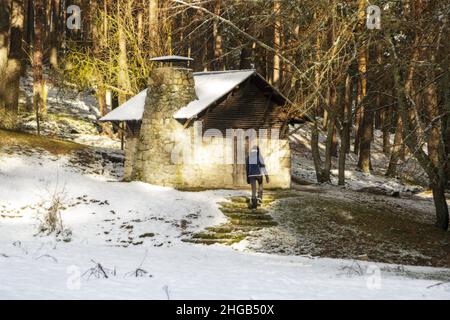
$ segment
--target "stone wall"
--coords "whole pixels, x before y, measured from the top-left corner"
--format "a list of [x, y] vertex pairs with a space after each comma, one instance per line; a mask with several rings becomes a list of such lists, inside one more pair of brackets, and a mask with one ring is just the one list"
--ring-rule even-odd
[[171, 152], [175, 144], [176, 136], [176, 132], [182, 132], [183, 128], [181, 124], [173, 118], [173, 114], [178, 110], [196, 98], [194, 86], [194, 81], [191, 69], [181, 68], [164, 67], [153, 69], [151, 73], [139, 137], [136, 146], [136, 151], [133, 168], [131, 176], [133, 180], [138, 180], [154, 184], [163, 185], [175, 185], [179, 184], [179, 176], [180, 166], [171, 162]]
[[[175, 152], [171, 153], [170, 163], [162, 165], [158, 154], [146, 161], [155, 168], [155, 175], [151, 176], [153, 180], [147, 182], [161, 185], [188, 188], [249, 188], [246, 182], [244, 158], [238, 159], [234, 156], [234, 147], [226, 138], [214, 138], [213, 142], [203, 141], [195, 144], [191, 143], [192, 128], [183, 130], [183, 137], [175, 141]], [[270, 184], [265, 184], [265, 188], [289, 188], [291, 183], [291, 154], [288, 141], [284, 140], [273, 141], [260, 139], [258, 143], [265, 161], [267, 170], [270, 176]], [[125, 157], [124, 180], [128, 181], [132, 180], [132, 170], [135, 159], [135, 155], [138, 138], [131, 135], [126, 138], [125, 151]], [[164, 170], [168, 166], [174, 169], [173, 171]], [[226, 158], [231, 156], [231, 160]]]
[[[205, 187], [206, 188], [249, 188], [246, 182], [245, 167], [245, 157], [239, 159], [233, 158], [231, 163], [226, 158], [229, 154], [232, 158], [234, 147], [225, 139], [216, 137], [214, 143], [207, 143], [197, 144], [191, 147], [191, 153], [198, 159], [183, 164], [181, 170], [181, 177], [179, 186], [187, 188]], [[266, 167], [270, 177], [270, 183], [265, 185], [265, 188], [290, 188], [291, 182], [291, 155], [288, 140], [279, 140], [274, 143], [269, 140], [259, 140], [259, 144], [262, 155], [265, 161]]]
[[123, 178], [125, 181], [129, 181], [133, 180], [132, 173], [133, 173], [133, 169], [135, 158], [137, 142], [138, 142], [138, 138], [136, 135], [128, 134], [126, 138], [126, 140], [124, 148], [125, 154], [125, 158], [124, 169]]

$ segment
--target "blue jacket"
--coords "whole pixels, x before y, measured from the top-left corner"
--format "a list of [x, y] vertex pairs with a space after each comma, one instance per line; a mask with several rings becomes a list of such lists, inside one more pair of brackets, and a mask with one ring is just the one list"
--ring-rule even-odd
[[259, 147], [258, 147], [251, 150], [248, 157], [246, 159], [246, 171], [247, 179], [250, 177], [260, 177], [264, 175], [268, 175], [267, 170], [266, 171], [264, 160], [260, 153]]

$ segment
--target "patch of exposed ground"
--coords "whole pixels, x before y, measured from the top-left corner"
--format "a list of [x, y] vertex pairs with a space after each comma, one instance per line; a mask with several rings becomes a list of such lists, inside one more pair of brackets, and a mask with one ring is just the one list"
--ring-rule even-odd
[[124, 157], [123, 152], [119, 150], [112, 150], [92, 147], [69, 141], [57, 139], [21, 132], [5, 130], [0, 129], [0, 154], [32, 156], [36, 159], [50, 159], [54, 161], [61, 157], [68, 156], [67, 166], [71, 167], [79, 172], [87, 174], [96, 174], [106, 176], [110, 178], [119, 179], [122, 177]]
[[433, 225], [434, 219], [433, 203], [429, 200], [417, 197], [399, 198], [369, 194], [336, 188], [310, 186], [291, 193], [291, 197], [279, 200], [271, 207], [270, 214], [279, 225], [252, 233], [247, 239], [249, 241], [248, 248], [261, 252], [318, 256], [335, 258], [356, 259], [399, 264], [450, 267], [450, 233], [438, 229]]
[[[67, 141], [60, 140], [21, 132], [4, 130], [0, 129], [0, 147], [4, 148], [8, 147], [12, 148], [10, 152], [14, 152], [18, 151], [24, 153], [33, 149], [39, 148], [47, 151], [54, 155], [68, 154], [76, 150], [81, 150], [85, 148], [83, 145]], [[20, 148], [20, 150], [15, 149], [13, 147]]]

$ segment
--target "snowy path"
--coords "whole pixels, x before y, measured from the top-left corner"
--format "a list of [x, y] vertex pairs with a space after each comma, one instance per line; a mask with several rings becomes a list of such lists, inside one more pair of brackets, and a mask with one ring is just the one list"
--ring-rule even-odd
[[[235, 192], [222, 190], [192, 193], [138, 183], [108, 182], [104, 176], [84, 175], [67, 166], [67, 158], [55, 158], [36, 154], [32, 156], [3, 156], [0, 165], [0, 252], [0, 298], [63, 299], [99, 298], [172, 299], [307, 299], [323, 298], [340, 299], [354, 298], [369, 299], [418, 299], [427, 298], [450, 299], [450, 283], [427, 288], [439, 280], [422, 280], [388, 272], [386, 268], [393, 270], [394, 266], [344, 260], [261, 254], [245, 251], [245, 241], [232, 248], [218, 245], [212, 246], [193, 245], [180, 242], [184, 234], [223, 222], [225, 218], [217, 208], [216, 202]], [[62, 213], [63, 223], [73, 231], [72, 242], [56, 242], [53, 237], [35, 236], [39, 223], [36, 216], [41, 207], [39, 203], [48, 198], [53, 190], [64, 191], [67, 207]], [[116, 275], [101, 279], [81, 275], [94, 266], [91, 260], [101, 263], [105, 269], [116, 270]], [[408, 272], [424, 279], [440, 272], [450, 272], [444, 269], [407, 267]], [[138, 268], [146, 255], [141, 267], [153, 275], [139, 278], [125, 275]]]

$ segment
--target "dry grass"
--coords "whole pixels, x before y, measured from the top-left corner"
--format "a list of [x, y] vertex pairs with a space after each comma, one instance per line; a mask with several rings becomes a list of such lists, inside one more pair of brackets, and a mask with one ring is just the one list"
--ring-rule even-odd
[[59, 140], [50, 138], [43, 136], [39, 136], [31, 134], [21, 132], [5, 130], [0, 129], [0, 147], [11, 146], [15, 146], [37, 148], [42, 148], [55, 155], [59, 155], [66, 154], [70, 153], [76, 150], [80, 150], [86, 148], [83, 145], [72, 142]]

